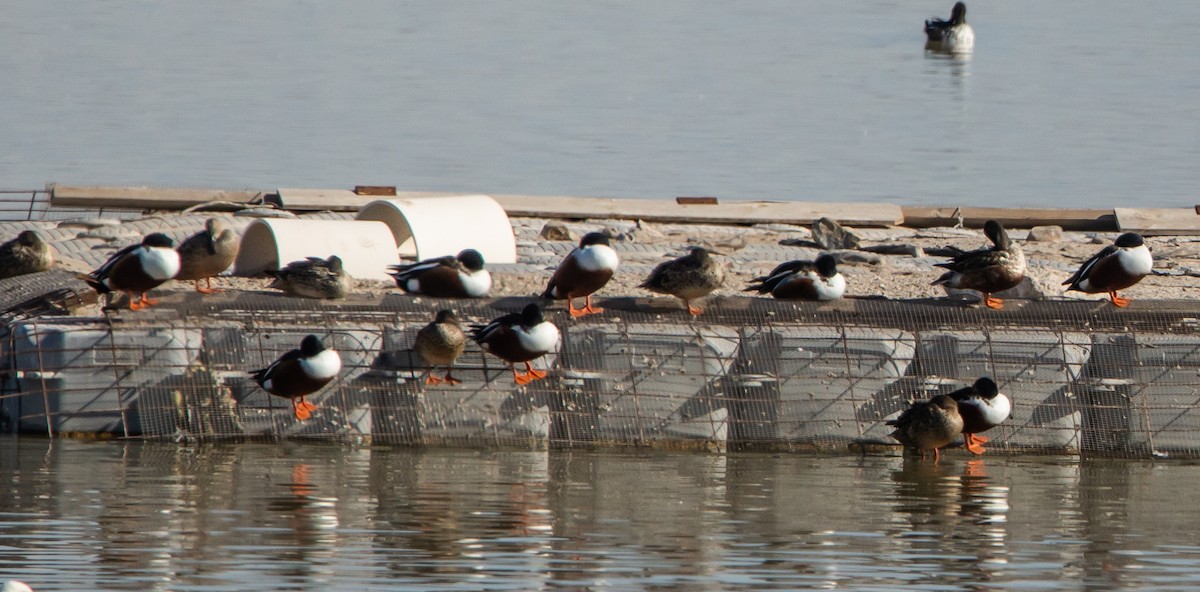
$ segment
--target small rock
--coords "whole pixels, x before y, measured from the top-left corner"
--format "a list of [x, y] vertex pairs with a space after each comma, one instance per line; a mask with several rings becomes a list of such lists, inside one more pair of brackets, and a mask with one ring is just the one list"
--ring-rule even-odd
[[821, 218], [813, 223], [812, 230], [813, 239], [822, 249], [829, 250], [854, 249], [858, 248], [859, 242], [858, 237], [835, 221], [828, 218]]
[[539, 234], [541, 238], [546, 240], [565, 241], [575, 242], [575, 238], [571, 232], [564, 224], [556, 222], [549, 222], [544, 225]]
[[665, 238], [665, 234], [644, 221], [639, 219], [634, 227], [626, 233], [628, 240], [636, 242], [649, 243], [655, 243], [660, 242]]
[[1040, 242], [1060, 242], [1063, 238], [1063, 231], [1062, 227], [1055, 225], [1049, 225], [1045, 226], [1036, 226], [1030, 229], [1026, 240]]
[[838, 265], [877, 265], [882, 262], [882, 258], [878, 255], [857, 251], [851, 251], [843, 250], [830, 253], [836, 258]]
[[894, 244], [874, 245], [860, 248], [863, 251], [884, 255], [906, 255], [914, 257], [925, 257], [925, 252], [920, 246], [900, 243], [901, 244]]

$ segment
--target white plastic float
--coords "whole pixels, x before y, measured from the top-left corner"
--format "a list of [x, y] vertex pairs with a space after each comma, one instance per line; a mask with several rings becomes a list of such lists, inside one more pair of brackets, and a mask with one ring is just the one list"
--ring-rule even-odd
[[302, 220], [269, 218], [255, 220], [244, 231], [239, 252], [234, 265], [236, 275], [254, 275], [276, 270], [290, 262], [311, 257], [326, 258], [331, 255], [339, 255], [346, 271], [353, 278], [393, 281], [387, 274], [388, 266], [400, 263], [391, 227], [382, 222], [365, 220]]
[[456, 254], [466, 248], [476, 249], [482, 254], [486, 263], [516, 263], [517, 259], [515, 238], [506, 212], [494, 199], [485, 195], [463, 195], [459, 196], [412, 197], [376, 200], [361, 208], [355, 219], [362, 221], [378, 221], [386, 224], [392, 232], [399, 257], [423, 259]]

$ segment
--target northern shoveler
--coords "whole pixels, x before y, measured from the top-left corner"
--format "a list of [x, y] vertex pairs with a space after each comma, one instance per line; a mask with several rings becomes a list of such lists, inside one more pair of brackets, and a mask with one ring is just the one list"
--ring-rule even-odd
[[1086, 261], [1070, 278], [1063, 282], [1068, 291], [1081, 291], [1087, 293], [1108, 293], [1111, 301], [1116, 307], [1127, 307], [1131, 300], [1117, 296], [1117, 291], [1133, 286], [1152, 271], [1153, 259], [1150, 250], [1144, 243], [1143, 237], [1135, 233], [1125, 233], [1116, 238], [1114, 244], [1106, 247]]
[[950, 19], [931, 18], [925, 21], [924, 30], [927, 36], [926, 49], [954, 52], [963, 52], [970, 51], [973, 47], [975, 37], [973, 29], [966, 21], [966, 5], [962, 2], [958, 2], [953, 6]]
[[963, 427], [963, 419], [959, 412], [959, 404], [949, 395], [938, 395], [927, 401], [915, 403], [901, 414], [898, 418], [888, 421], [887, 425], [896, 426], [891, 436], [907, 447], [916, 448], [924, 459], [925, 450], [933, 449], [935, 463], [939, 457], [938, 449], [951, 443], [961, 434]]
[[[129, 297], [129, 308], [136, 311], [149, 307], [159, 302], [145, 296], [148, 291], [175, 277], [180, 267], [180, 260], [171, 238], [161, 233], [148, 234], [139, 244], [126, 246], [112, 255], [104, 264], [89, 274], [80, 277], [100, 293], [125, 292]], [[134, 294], [141, 296], [135, 300]]]
[[[439, 310], [434, 321], [419, 330], [415, 338], [413, 348], [429, 367], [424, 384], [435, 385], [444, 382], [451, 385], [460, 384], [460, 380], [452, 377], [451, 373], [454, 362], [464, 351], [467, 339], [465, 334], [458, 322], [456, 315], [451, 310]], [[433, 372], [434, 366], [445, 366], [447, 370], [444, 378], [434, 377]]]
[[465, 249], [455, 257], [444, 257], [424, 260], [413, 264], [390, 266], [389, 274], [395, 279], [397, 286], [407, 293], [422, 294], [433, 297], [478, 298], [486, 297], [490, 290], [492, 282], [490, 274], [486, 269], [482, 254], [474, 249]]
[[295, 416], [300, 421], [308, 419], [316, 406], [305, 401], [305, 397], [317, 392], [336, 377], [341, 369], [341, 358], [336, 351], [326, 348], [322, 341], [315, 335], [307, 335], [301, 342], [300, 348], [288, 351], [266, 368], [249, 372], [254, 380], [266, 391], [272, 395], [290, 399]]
[[[615, 250], [610, 246], [608, 234], [600, 232], [590, 232], [583, 236], [578, 247], [565, 257], [552, 276], [542, 297], [558, 300], [567, 299], [570, 317], [578, 317], [603, 312], [602, 308], [594, 307], [591, 300], [592, 294], [608, 283], [619, 265], [619, 258]], [[585, 306], [581, 309], [574, 309], [573, 298], [585, 297]]]
[[[560, 332], [554, 324], [544, 319], [541, 307], [537, 304], [531, 303], [519, 313], [511, 313], [498, 318], [486, 325], [474, 325], [473, 339], [486, 351], [504, 360], [511, 366], [515, 382], [522, 385], [546, 377], [547, 373], [533, 368], [530, 362], [556, 350], [559, 342]], [[525, 363], [526, 372], [520, 374], [515, 367], [516, 363]]]
[[962, 432], [965, 447], [974, 454], [982, 454], [986, 451], [981, 444], [988, 441], [987, 437], [976, 435], [1000, 424], [1010, 416], [1012, 409], [1011, 402], [1007, 396], [999, 392], [997, 384], [988, 377], [981, 377], [974, 382], [972, 386], [957, 390], [948, 395], [958, 403], [958, 410], [963, 422]]
[[964, 252], [956, 256], [949, 262], [936, 264], [935, 266], [950, 269], [931, 284], [944, 285], [951, 288], [976, 290], [983, 293], [984, 302], [987, 307], [995, 309], [1003, 309], [1003, 300], [992, 296], [993, 293], [1012, 288], [1020, 284], [1024, 278], [1026, 267], [1025, 255], [1020, 247], [1012, 242], [1002, 225], [994, 220], [988, 220], [984, 227], [984, 234], [993, 242], [993, 247]]
[[351, 279], [345, 271], [340, 257], [334, 255], [324, 259], [314, 257], [292, 262], [283, 268], [275, 272], [275, 278], [267, 288], [277, 289], [296, 296], [318, 299], [338, 299], [345, 298], [351, 287]]
[[[221, 218], [211, 218], [206, 221], [205, 229], [184, 240], [177, 249], [181, 261], [180, 270], [175, 279], [182, 281], [195, 281], [195, 291], [205, 294], [217, 293], [222, 290], [212, 288], [210, 279], [228, 268], [237, 256], [239, 245], [239, 238], [236, 232]], [[207, 288], [201, 288], [200, 280], [205, 280]]]
[[42, 238], [36, 231], [26, 230], [19, 233], [17, 237], [0, 245], [0, 279], [49, 270], [53, 267], [55, 261], [53, 249]]
[[845, 278], [838, 272], [836, 258], [828, 254], [821, 254], [815, 261], [797, 260], [786, 262], [779, 265], [766, 276], [757, 277], [744, 291], [753, 291], [763, 295], [769, 293], [776, 299], [819, 301], [837, 300], [843, 296], [846, 286]]
[[725, 273], [723, 267], [710, 255], [715, 254], [702, 247], [695, 246], [690, 248], [688, 255], [659, 264], [639, 287], [658, 293], [672, 295], [683, 300], [689, 312], [693, 315], [701, 314], [702, 309], [692, 304], [693, 300], [704, 298], [723, 284]]

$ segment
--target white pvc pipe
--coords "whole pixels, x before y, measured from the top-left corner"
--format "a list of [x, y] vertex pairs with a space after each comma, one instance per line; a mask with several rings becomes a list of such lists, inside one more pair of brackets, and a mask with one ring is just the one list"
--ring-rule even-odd
[[270, 218], [254, 220], [245, 230], [234, 266], [236, 275], [257, 275], [267, 271], [274, 271], [291, 262], [309, 257], [326, 258], [331, 255], [340, 256], [347, 273], [354, 278], [393, 281], [387, 274], [388, 266], [400, 263], [391, 229], [388, 225], [378, 221], [304, 220]]
[[463, 249], [471, 248], [480, 251], [486, 263], [517, 263], [515, 238], [506, 212], [495, 200], [485, 195], [463, 195], [457, 196], [397, 198], [373, 201], [359, 210], [356, 219], [380, 221], [386, 224], [394, 235], [398, 255], [420, 260], [456, 254]]

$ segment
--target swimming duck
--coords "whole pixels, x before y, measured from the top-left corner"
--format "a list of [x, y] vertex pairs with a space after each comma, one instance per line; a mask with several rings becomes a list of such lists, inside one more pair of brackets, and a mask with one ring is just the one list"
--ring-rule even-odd
[[323, 260], [317, 257], [309, 257], [304, 260], [292, 262], [282, 269], [275, 272], [275, 278], [268, 288], [278, 289], [293, 295], [317, 299], [344, 299], [350, 289], [350, 278], [345, 272], [341, 258], [334, 255]]
[[[129, 295], [129, 308], [136, 311], [149, 307], [159, 302], [145, 296], [148, 291], [175, 277], [180, 267], [180, 260], [171, 238], [161, 233], [153, 233], [146, 236], [140, 244], [126, 246], [112, 255], [104, 264], [90, 274], [79, 276], [101, 294], [123, 291]], [[134, 294], [139, 294], [141, 298], [135, 299]]]
[[0, 592], [33, 592], [32, 588], [23, 582], [16, 580], [7, 580], [0, 587]]
[[1153, 259], [1149, 248], [1145, 246], [1143, 237], [1135, 233], [1125, 233], [1116, 238], [1114, 244], [1106, 247], [1086, 261], [1063, 285], [1068, 285], [1067, 291], [1081, 291], [1087, 293], [1095, 293], [1108, 292], [1111, 301], [1115, 306], [1122, 307], [1128, 306], [1132, 299], [1118, 297], [1117, 291], [1133, 286], [1152, 271]]
[[[206, 221], [205, 229], [184, 240], [177, 249], [180, 256], [180, 270], [175, 279], [182, 281], [195, 281], [195, 291], [205, 294], [217, 293], [222, 290], [212, 288], [210, 279], [229, 267], [237, 256], [239, 245], [238, 234], [221, 218], [211, 218]], [[206, 282], [206, 289], [199, 286], [202, 279]]]
[[449, 256], [421, 261], [413, 264], [390, 266], [389, 275], [395, 278], [397, 286], [407, 293], [422, 294], [435, 297], [476, 298], [486, 297], [490, 290], [492, 282], [490, 274], [484, 267], [485, 263], [482, 254], [474, 249], [465, 249], [455, 257]]
[[1003, 300], [992, 296], [991, 294], [1015, 287], [1023, 281], [1026, 268], [1026, 260], [1022, 249], [1011, 240], [1002, 225], [994, 220], [988, 220], [984, 227], [984, 234], [993, 242], [993, 247], [964, 252], [956, 256], [949, 262], [936, 264], [937, 267], [950, 269], [935, 281], [931, 285], [944, 285], [951, 288], [976, 290], [983, 293], [985, 305], [989, 308], [1003, 309]]
[[[457, 358], [463, 353], [467, 339], [458, 322], [456, 315], [451, 310], [441, 310], [437, 312], [435, 320], [419, 330], [415, 338], [413, 348], [430, 367], [424, 383], [434, 385], [444, 383], [451, 385], [461, 384], [460, 380], [451, 376], [452, 367]], [[438, 378], [433, 375], [433, 366], [444, 366], [448, 369], [444, 378]]]
[[770, 293], [775, 299], [784, 299], [818, 301], [826, 301], [840, 299], [845, 292], [846, 284], [844, 277], [838, 272], [836, 258], [828, 254], [821, 254], [815, 261], [797, 260], [786, 262], [779, 265], [766, 276], [757, 277], [744, 291], [754, 291], [760, 294]]
[[924, 459], [925, 450], [933, 449], [935, 463], [939, 457], [938, 449], [949, 444], [957, 438], [963, 429], [963, 419], [959, 412], [959, 404], [949, 395], [938, 395], [928, 401], [915, 403], [901, 414], [897, 419], [891, 420], [885, 423], [896, 428], [890, 435], [907, 447], [916, 448]]
[[322, 341], [315, 335], [307, 335], [301, 342], [300, 349], [294, 349], [287, 352], [266, 368], [250, 372], [251, 376], [264, 390], [273, 395], [290, 399], [295, 416], [300, 422], [308, 419], [316, 406], [305, 401], [305, 397], [317, 392], [336, 377], [341, 369], [341, 358], [337, 352], [326, 348]]
[[999, 392], [997, 384], [989, 377], [981, 377], [974, 382], [972, 386], [957, 390], [948, 395], [958, 403], [958, 410], [963, 422], [962, 432], [965, 446], [973, 454], [983, 454], [985, 450], [982, 445], [989, 439], [977, 434], [997, 426], [1008, 418], [1012, 409], [1010, 400], [1007, 396]]
[[[537, 304], [530, 303], [519, 313], [513, 313], [502, 316], [483, 326], [479, 325], [473, 326], [473, 338], [483, 349], [507, 362], [512, 369], [515, 383], [521, 385], [547, 377], [547, 372], [533, 369], [529, 362], [556, 350], [559, 342], [559, 331], [554, 324], [544, 319], [541, 307]], [[518, 373], [515, 364], [524, 362], [526, 372]]]
[[701, 247], [690, 247], [688, 255], [659, 264], [639, 287], [658, 293], [672, 295], [683, 300], [692, 316], [700, 314], [703, 310], [692, 304], [693, 300], [703, 298], [721, 286], [724, 280], [724, 268], [710, 255], [715, 254]]
[[924, 30], [927, 36], [926, 49], [960, 52], [970, 51], [973, 47], [974, 41], [974, 30], [966, 21], [966, 5], [962, 2], [958, 2], [953, 6], [950, 20], [945, 20], [934, 18], [925, 21]]
[[54, 264], [54, 252], [38, 233], [32, 230], [24, 230], [17, 237], [0, 245], [0, 279], [49, 270]]
[[[559, 300], [566, 299], [570, 316], [577, 317], [603, 312], [602, 308], [594, 307], [591, 300], [592, 294], [608, 283], [619, 265], [619, 258], [615, 250], [610, 246], [608, 234], [600, 232], [590, 232], [583, 236], [578, 247], [568, 254], [560, 264], [550, 280], [542, 297]], [[580, 297], [585, 298], [585, 306], [581, 309], [574, 309], [573, 300]]]

